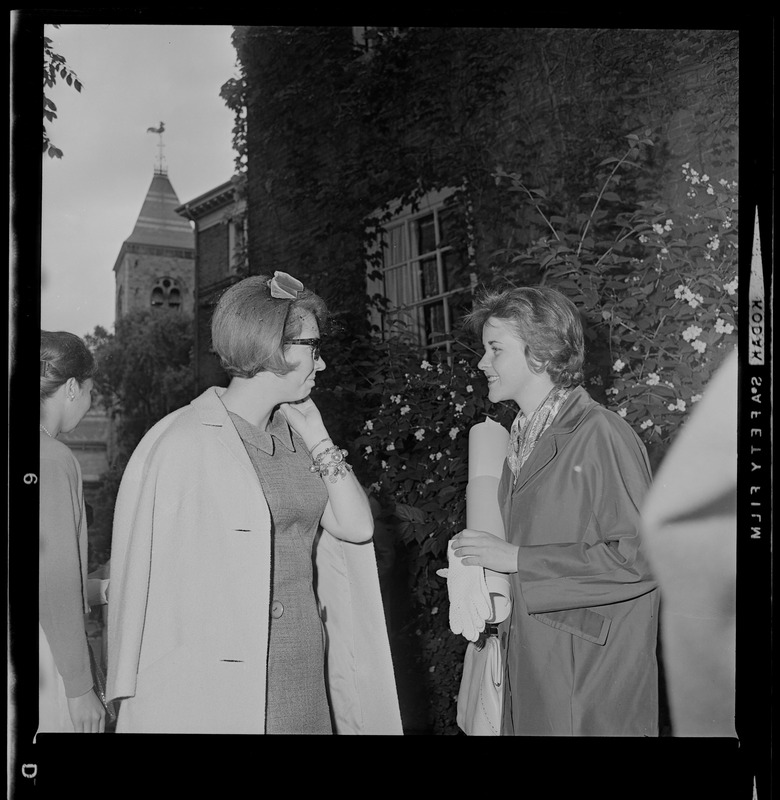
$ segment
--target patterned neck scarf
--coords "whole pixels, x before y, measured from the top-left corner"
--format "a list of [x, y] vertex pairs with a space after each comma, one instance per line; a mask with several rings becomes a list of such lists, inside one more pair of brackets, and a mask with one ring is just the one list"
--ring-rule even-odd
[[520, 410], [512, 424], [507, 451], [507, 460], [516, 482], [519, 473], [542, 434], [550, 426], [561, 407], [571, 392], [570, 388], [554, 387], [529, 418]]

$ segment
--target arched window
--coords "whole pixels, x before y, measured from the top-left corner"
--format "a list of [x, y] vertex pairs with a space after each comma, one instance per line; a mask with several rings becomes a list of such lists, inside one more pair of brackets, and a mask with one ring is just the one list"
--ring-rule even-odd
[[153, 308], [168, 308], [178, 310], [181, 308], [181, 290], [176, 280], [169, 277], [165, 277], [158, 280], [152, 290], [151, 294], [150, 303]]

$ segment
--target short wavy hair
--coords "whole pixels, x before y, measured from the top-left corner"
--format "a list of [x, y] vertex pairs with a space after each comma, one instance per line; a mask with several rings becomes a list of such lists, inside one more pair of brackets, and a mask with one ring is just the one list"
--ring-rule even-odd
[[73, 378], [81, 385], [88, 379], [94, 377], [96, 370], [96, 363], [93, 355], [82, 339], [72, 333], [64, 331], [53, 332], [41, 330], [40, 347], [40, 403], [43, 404], [45, 400], [53, 395], [68, 379]]
[[583, 383], [584, 339], [582, 322], [575, 304], [559, 291], [545, 286], [533, 286], [484, 291], [475, 300], [472, 310], [465, 318], [464, 325], [477, 335], [481, 335], [483, 326], [491, 318], [499, 319], [512, 327], [518, 338], [525, 343], [525, 355], [530, 368], [538, 374], [546, 372], [552, 380], [554, 385], [566, 388]]
[[317, 320], [321, 335], [326, 334], [329, 321], [329, 312], [323, 299], [307, 289], [301, 289], [295, 299], [273, 298], [270, 292], [270, 276], [259, 275], [246, 278], [228, 288], [219, 299], [212, 318], [211, 331], [212, 345], [224, 370], [232, 377], [250, 378], [264, 370], [283, 376], [296, 367], [285, 359], [285, 340], [298, 337], [301, 331], [304, 318], [308, 312]]

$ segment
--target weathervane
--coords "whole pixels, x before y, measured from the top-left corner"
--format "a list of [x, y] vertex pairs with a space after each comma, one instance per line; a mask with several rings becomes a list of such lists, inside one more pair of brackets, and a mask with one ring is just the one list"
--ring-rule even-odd
[[155, 169], [156, 174], [165, 175], [167, 174], [167, 170], [164, 164], [163, 147], [164, 149], [163, 139], [162, 135], [165, 129], [164, 122], [161, 121], [158, 128], [152, 127], [147, 128], [147, 133], [155, 133], [159, 135], [159, 142], [158, 146], [159, 152], [158, 159], [158, 163]]

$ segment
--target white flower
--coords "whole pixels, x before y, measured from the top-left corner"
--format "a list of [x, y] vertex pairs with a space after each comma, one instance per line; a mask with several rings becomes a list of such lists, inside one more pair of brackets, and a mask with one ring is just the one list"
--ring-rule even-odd
[[736, 276], [732, 281], [723, 285], [723, 289], [727, 292], [727, 294], [731, 295], [735, 294], [738, 287], [738, 279]]
[[720, 245], [720, 241], [718, 235], [714, 235], [708, 244], [705, 246], [713, 251], [713, 252], [718, 250]]
[[702, 329], [699, 327], [694, 325], [690, 325], [682, 334], [682, 338], [687, 341], [691, 341], [695, 339], [702, 333]]
[[433, 607], [431, 610], [431, 615], [434, 615], [438, 613], [438, 607]]
[[697, 339], [691, 343], [693, 348], [698, 352], [703, 354], [706, 349], [707, 344], [702, 341]]
[[687, 301], [692, 308], [698, 307], [703, 301], [703, 297], [699, 294], [695, 294], [691, 293], [687, 300]]
[[455, 409], [456, 413], [461, 413], [462, 411], [465, 407], [465, 403], [456, 403], [455, 405]]
[[371, 431], [369, 430], [373, 430], [373, 423], [370, 419], [365, 422], [365, 429]]
[[617, 414], [622, 417], [626, 417], [627, 411], [625, 407], [618, 409]]
[[716, 193], [711, 185], [709, 185], [706, 191], [708, 195], [713, 195]]
[[473, 388], [471, 384], [468, 384], [465, 388], [466, 392], [470, 392], [469, 393], [473, 392]]
[[454, 441], [457, 436], [460, 430], [456, 427], [454, 427], [450, 429], [449, 433], [449, 437]]
[[623, 370], [625, 366], [625, 364], [621, 359], [617, 359], [613, 365], [613, 369], [615, 372], [619, 372]]
[[368, 444], [365, 448], [365, 453], [368, 454], [372, 453], [372, 447], [369, 445]]
[[709, 177], [706, 173], [701, 176], [701, 180], [705, 182], [707, 182], [709, 181]]
[[410, 411], [410, 407], [408, 405], [404, 405], [406, 406], [401, 407], [400, 412], [401, 416], [406, 414]]
[[680, 399], [678, 399], [677, 406], [678, 410], [681, 411], [685, 411], [686, 409], [686, 404], [684, 400]]
[[391, 401], [396, 404], [401, 402], [401, 396], [399, 395], [391, 395], [390, 398]]
[[421, 369], [429, 370], [432, 369], [432, 365], [426, 360], [423, 360], [420, 365]]
[[658, 385], [660, 382], [660, 378], [657, 373], [651, 372], [653, 373], [649, 373], [646, 383], [650, 386]]
[[642, 243], [646, 243], [648, 240], [647, 236], [643, 234], [640, 234], [638, 238], [639, 242]]
[[663, 228], [667, 231], [671, 230], [673, 226], [673, 220], [671, 219], [667, 219]]
[[702, 399], [702, 395], [700, 394], [695, 394], [689, 399], [691, 399], [691, 403], [695, 403], [700, 401]]
[[682, 299], [683, 295], [687, 290], [687, 288], [683, 283], [677, 286], [674, 292], [674, 297], [677, 299]]
[[386, 470], [388, 466], [388, 464], [386, 460], [381, 460], [381, 466], [382, 470]]
[[652, 427], [653, 424], [651, 419], [648, 419], [641, 423], [640, 428], [643, 430], [648, 429], [646, 428]]
[[728, 334], [732, 333], [734, 329], [733, 325], [724, 321], [722, 318], [717, 318], [715, 325], [715, 330], [717, 333]]
[[432, 453], [429, 455], [429, 459], [433, 461], [437, 461], [441, 459], [442, 458], [442, 454], [443, 453], [440, 452], [436, 453]]
[[420, 441], [424, 438], [425, 432], [425, 431], [422, 427], [415, 432], [415, 438], [416, 438]]
[[393, 451], [395, 450], [395, 446], [393, 442], [391, 442], [386, 446], [386, 450], [389, 451]]
[[663, 234], [664, 230], [663, 226], [657, 223], [656, 223], [652, 225], [653, 230], [656, 234], [661, 235]]

